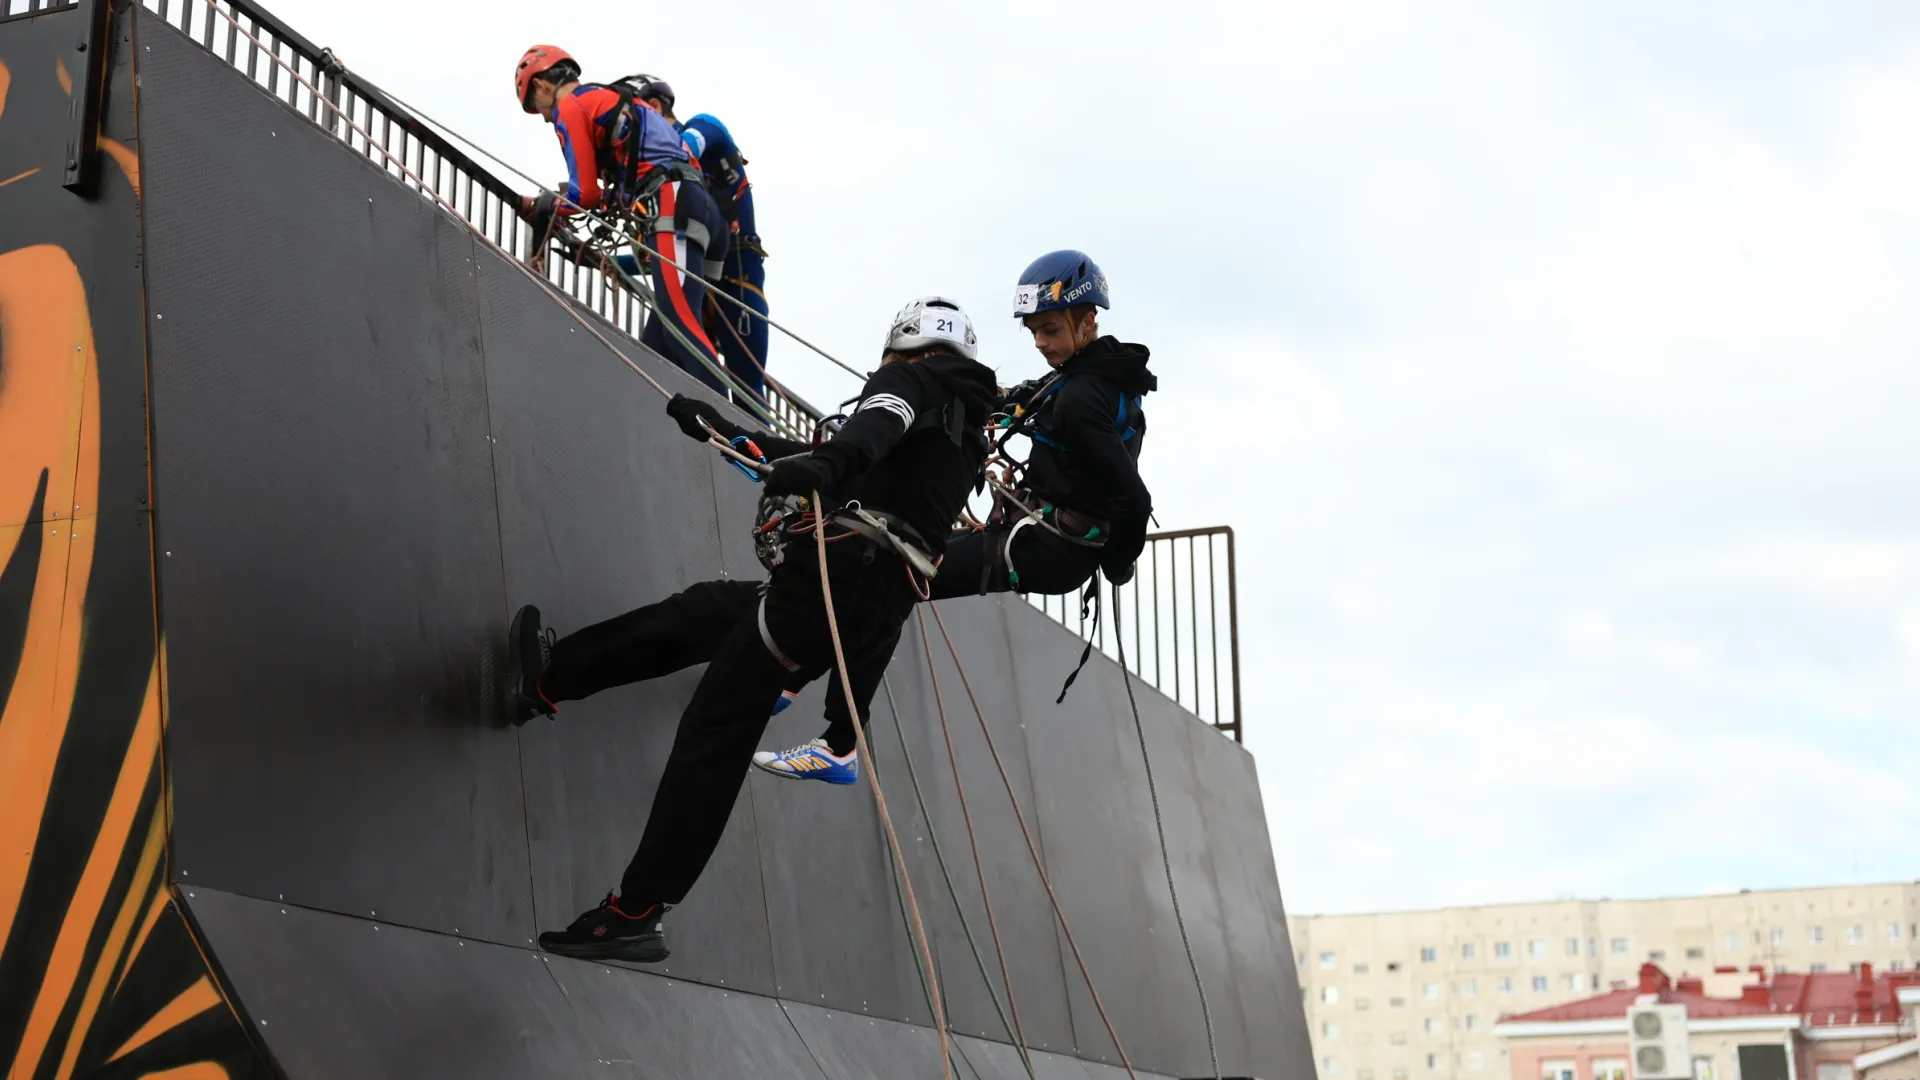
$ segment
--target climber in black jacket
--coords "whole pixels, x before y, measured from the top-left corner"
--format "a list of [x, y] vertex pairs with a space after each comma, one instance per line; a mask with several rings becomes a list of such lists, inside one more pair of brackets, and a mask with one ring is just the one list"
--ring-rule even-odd
[[1001, 409], [1013, 431], [1030, 435], [1032, 444], [1019, 505], [999, 497], [985, 529], [955, 533], [948, 541], [932, 598], [1010, 591], [1057, 594], [1075, 592], [1099, 570], [1115, 585], [1129, 581], [1144, 543], [1153, 501], [1136, 468], [1147, 427], [1141, 399], [1158, 384], [1147, 366], [1149, 349], [1099, 334], [1096, 309], [1109, 307], [1107, 279], [1083, 252], [1068, 250], [1045, 254], [1026, 269], [1016, 290], [1015, 308], [1053, 372], [1006, 393]]
[[[822, 592], [814, 529], [825, 529], [832, 600], [856, 706], [863, 718], [913, 604], [925, 594], [925, 569], [938, 560], [939, 541], [961, 510], [988, 453], [984, 431], [997, 394], [992, 372], [976, 361], [976, 337], [966, 316], [953, 301], [931, 296], [910, 304], [895, 319], [878, 369], [839, 432], [818, 448], [755, 433], [752, 440], [774, 461], [764, 480], [768, 496], [822, 496], [800, 523], [783, 525], [788, 537], [766, 583], [714, 580], [551, 643], [531, 605], [520, 610], [509, 633], [508, 710], [516, 724], [603, 689], [710, 662], [681, 719], [640, 844], [616, 892], [561, 931], [540, 934], [542, 948], [570, 957], [656, 962], [667, 957], [660, 917], [687, 894], [718, 844], [782, 687], [803, 684], [836, 667]], [[788, 754], [803, 772], [858, 778], [854, 722], [838, 684], [827, 701], [828, 733]], [[667, 410], [686, 434], [705, 441], [711, 429], [729, 440], [745, 434], [708, 403], [676, 395]]]

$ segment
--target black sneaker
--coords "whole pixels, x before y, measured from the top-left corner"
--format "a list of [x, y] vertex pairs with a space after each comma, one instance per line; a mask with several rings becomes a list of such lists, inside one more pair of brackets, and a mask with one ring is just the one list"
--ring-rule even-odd
[[622, 908], [619, 896], [610, 893], [599, 906], [582, 914], [564, 931], [542, 932], [538, 940], [542, 950], [559, 955], [592, 960], [621, 960], [643, 963], [660, 962], [668, 957], [661, 920], [671, 905], [653, 904], [634, 915]]
[[540, 692], [539, 682], [550, 660], [554, 637], [552, 631], [542, 628], [538, 609], [531, 604], [519, 609], [512, 620], [508, 637], [508, 675], [505, 696], [507, 715], [515, 726], [523, 725], [535, 715], [554, 715], [558, 708]]

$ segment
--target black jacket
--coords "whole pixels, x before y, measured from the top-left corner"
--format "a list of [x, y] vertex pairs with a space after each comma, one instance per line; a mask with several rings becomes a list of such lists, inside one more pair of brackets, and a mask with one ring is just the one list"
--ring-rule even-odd
[[[833, 508], [857, 500], [864, 508], [884, 510], [905, 519], [938, 553], [978, 478], [989, 446], [982, 432], [999, 395], [992, 371], [976, 361], [938, 352], [915, 362], [895, 362], [881, 366], [868, 380], [844, 425], [829, 442], [812, 451], [814, 457], [830, 463], [835, 479], [821, 494]], [[809, 452], [808, 444], [757, 434], [753, 437], [771, 459]]]
[[1121, 342], [1103, 335], [1062, 364], [1051, 387], [1043, 383], [1028, 426], [1034, 442], [1026, 473], [1027, 484], [1040, 499], [1110, 521], [1110, 534], [1100, 564], [1113, 571], [1132, 565], [1143, 547], [1152, 506], [1151, 494], [1138, 475], [1137, 462], [1147, 430], [1141, 398], [1158, 387], [1156, 377], [1146, 368], [1150, 353], [1145, 346]]

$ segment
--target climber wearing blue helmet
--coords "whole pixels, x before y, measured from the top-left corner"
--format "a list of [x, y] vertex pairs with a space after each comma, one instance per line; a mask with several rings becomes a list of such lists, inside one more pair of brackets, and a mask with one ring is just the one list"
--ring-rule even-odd
[[1153, 501], [1136, 468], [1147, 428], [1141, 398], [1158, 384], [1147, 366], [1149, 349], [1100, 334], [1097, 309], [1110, 307], [1107, 277], [1090, 257], [1078, 250], [1061, 250], [1037, 258], [1018, 279], [1013, 306], [1052, 372], [1009, 390], [1002, 401], [1003, 437], [1026, 433], [1033, 443], [1019, 498], [998, 497], [986, 528], [953, 535], [933, 587], [933, 598], [1010, 591], [1056, 594], [1078, 590], [1098, 570], [1117, 585], [1129, 580], [1144, 543]]

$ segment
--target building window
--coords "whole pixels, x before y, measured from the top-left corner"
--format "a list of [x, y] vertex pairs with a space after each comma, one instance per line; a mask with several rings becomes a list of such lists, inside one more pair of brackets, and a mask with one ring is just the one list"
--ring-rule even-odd
[[1542, 975], [1533, 977], [1532, 982], [1532, 988], [1535, 993], [1546, 993], [1549, 988], [1549, 980], [1547, 976]]
[[1850, 1064], [1846, 1062], [1825, 1062], [1817, 1064], [1817, 1080], [1852, 1080], [1853, 1072]]
[[1419, 954], [1421, 962], [1426, 963], [1433, 963], [1437, 961], [1437, 949], [1433, 947], [1422, 947]]
[[1592, 1064], [1594, 1080], [1627, 1080], [1627, 1063], [1625, 1059], [1595, 1059]]
[[1298, 968], [1304, 970], [1307, 960], [1307, 954], [1303, 951], [1296, 954], [1296, 964]]
[[1388, 1001], [1389, 1008], [1405, 1008], [1405, 998], [1401, 997], [1390, 997]]
[[1807, 927], [1807, 940], [1809, 945], [1819, 945], [1824, 944], [1824, 927], [1817, 925]]
[[1428, 983], [1423, 985], [1423, 991], [1424, 997], [1428, 1000], [1438, 1000], [1441, 996], [1441, 986], [1437, 983]]
[[1467, 1014], [1462, 1018], [1463, 1030], [1472, 1031], [1477, 1029], [1477, 1018], [1476, 1014]]
[[1534, 939], [1529, 942], [1529, 955], [1534, 958], [1544, 958], [1547, 954], [1547, 941], [1540, 939]]
[[1426, 1066], [1429, 1071], [1437, 1071], [1440, 1066], [1440, 1055], [1432, 1053], [1426, 1054]]
[[1319, 967], [1323, 970], [1332, 970], [1336, 965], [1336, 957], [1334, 952], [1322, 952], [1319, 956]]
[[1809, 965], [1809, 974], [1822, 974], [1826, 973], [1828, 969], [1825, 963], [1816, 962]]
[[1499, 994], [1511, 994], [1513, 988], [1512, 979], [1508, 977], [1502, 977], [1497, 980], [1496, 989]]
[[1353, 1008], [1357, 1011], [1364, 1011], [1370, 1009], [1370, 998], [1364, 997], [1357, 997], [1353, 1004]]
[[1651, 950], [1648, 954], [1649, 961], [1661, 961], [1665, 960], [1666, 955], [1664, 950]]
[[1398, 962], [1389, 962], [1386, 966], [1387, 973], [1399, 972], [1401, 966]]
[[1901, 939], [1901, 928], [1898, 923], [1889, 923], [1886, 927], [1886, 936], [1889, 941], [1896, 941]]
[[1889, 965], [1889, 970], [1895, 972], [1905, 971], [1907, 967], [1907, 962], [1902, 959], [1893, 959]]
[[1578, 956], [1580, 952], [1580, 940], [1577, 938], [1567, 938], [1565, 944], [1565, 949], [1566, 955], [1573, 956]]
[[1470, 1072], [1484, 1069], [1484, 1057], [1482, 1051], [1468, 1051], [1465, 1057], [1466, 1067]]
[[1611, 952], [1615, 954], [1626, 954], [1628, 951], [1628, 939], [1621, 937], [1612, 938], [1610, 944]]
[[1322, 1058], [1321, 1075], [1331, 1075], [1337, 1073], [1338, 1069], [1338, 1059], [1330, 1056]]
[[1356, 1070], [1356, 1080], [1373, 1080], [1374, 1075], [1373, 1070], [1369, 1068]]
[[1339, 993], [1336, 986], [1329, 985], [1323, 987], [1321, 993], [1321, 999], [1324, 1004], [1336, 1004], [1339, 1000]]
[[1511, 946], [1509, 942], [1501, 941], [1494, 944], [1494, 958], [1503, 959], [1511, 957]]
[[1429, 1017], [1424, 1020], [1423, 1026], [1425, 1034], [1429, 1036], [1440, 1034], [1443, 1029], [1442, 1021], [1438, 1018], [1434, 1017]]
[[1322, 1026], [1322, 1037], [1328, 1039], [1338, 1039], [1340, 1034], [1340, 1028], [1338, 1023], [1333, 1021], [1325, 1021]]
[[1596, 938], [1589, 938], [1587, 943], [1588, 949], [1588, 955], [1596, 957], [1599, 953], [1599, 940]]
[[1364, 975], [1369, 974], [1370, 966], [1365, 963], [1356, 963], [1353, 967], [1353, 973], [1357, 975]]
[[1353, 1041], [1356, 1044], [1364, 1047], [1373, 1045], [1373, 1033], [1363, 1031], [1358, 1033]]
[[1589, 989], [1597, 993], [1601, 988], [1601, 976], [1597, 973], [1592, 973], [1589, 978], [1590, 982]]
[[1570, 974], [1565, 977], [1566, 989], [1571, 992], [1577, 992], [1581, 989], [1583, 979], [1581, 975], [1577, 974]]
[[1693, 1080], [1714, 1080], [1715, 1072], [1711, 1056], [1698, 1055], [1692, 1058], [1692, 1074]]
[[1740, 946], [1740, 936], [1738, 932], [1729, 932], [1723, 935], [1723, 951], [1733, 952], [1738, 950]]
[[1771, 946], [1776, 948], [1784, 946], [1786, 936], [1783, 928], [1773, 928], [1770, 932], [1770, 942]]
[[1389, 1043], [1392, 1045], [1405, 1045], [1407, 1038], [1404, 1031], [1394, 1031], [1389, 1034]]
[[1856, 924], [1848, 927], [1845, 936], [1846, 943], [1852, 945], [1865, 944], [1865, 930], [1863, 925]]
[[[1470, 960], [1476, 958], [1476, 947], [1474, 943], [1465, 943], [1460, 946], [1460, 951], [1462, 959]], [[1892, 928], [1897, 932], [1897, 925]]]
[[1477, 996], [1477, 979], [1470, 978], [1464, 980], [1461, 984], [1461, 991], [1463, 996], [1472, 997]]
[[1395, 1067], [1392, 1072], [1392, 1076], [1393, 1080], [1407, 1080], [1407, 1070], [1403, 1067]]
[[1705, 949], [1702, 947], [1688, 947], [1685, 952], [1686, 958], [1696, 960], [1703, 959], [1705, 955]]
[[1541, 1080], [1576, 1080], [1575, 1062], [1567, 1059], [1548, 1059], [1542, 1061], [1540, 1067], [1540, 1074]]

